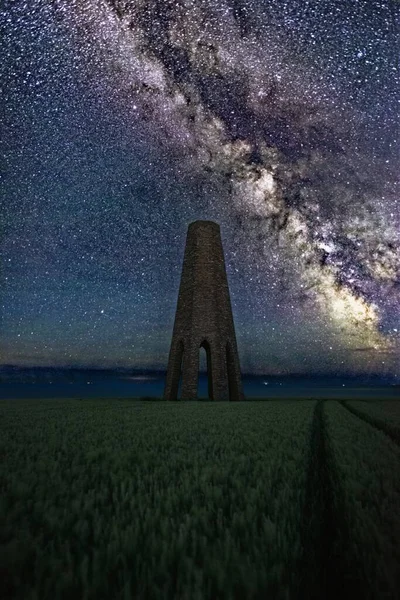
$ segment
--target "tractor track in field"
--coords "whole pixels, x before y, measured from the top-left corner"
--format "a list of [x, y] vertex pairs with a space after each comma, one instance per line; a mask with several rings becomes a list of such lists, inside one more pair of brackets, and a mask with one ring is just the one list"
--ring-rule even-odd
[[373, 417], [354, 407], [350, 405], [344, 400], [340, 400], [339, 403], [347, 410], [354, 415], [372, 426], [386, 435], [396, 444], [400, 447], [400, 429], [394, 426], [392, 428], [390, 425], [386, 424], [377, 418]]
[[335, 474], [332, 461], [332, 454], [328, 443], [324, 413], [324, 401], [317, 402], [314, 412], [311, 428], [309, 461], [307, 475], [304, 510], [302, 518], [301, 537], [303, 552], [298, 568], [298, 583], [293, 591], [291, 598], [298, 600], [336, 600], [341, 597], [355, 598], [360, 596], [360, 583], [355, 570], [349, 562], [348, 550], [350, 538], [345, 516], [345, 511], [341, 504], [342, 495]]

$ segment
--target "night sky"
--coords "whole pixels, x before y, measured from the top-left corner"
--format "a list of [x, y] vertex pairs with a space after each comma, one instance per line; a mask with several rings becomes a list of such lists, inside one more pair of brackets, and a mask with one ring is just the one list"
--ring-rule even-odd
[[201, 218], [220, 223], [242, 372], [273, 374], [360, 373], [400, 376], [400, 342], [399, 53], [400, 3], [394, 0], [107, 0], [3, 0], [0, 5], [1, 95], [1, 203], [0, 364], [88, 366], [166, 369], [170, 345], [188, 223]]

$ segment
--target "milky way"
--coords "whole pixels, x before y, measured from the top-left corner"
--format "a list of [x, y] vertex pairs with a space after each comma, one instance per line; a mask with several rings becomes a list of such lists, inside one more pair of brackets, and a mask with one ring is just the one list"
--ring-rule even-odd
[[2, 119], [6, 133], [2, 149], [5, 160], [4, 178], [2, 344], [3, 362], [148, 366], [165, 368], [172, 329], [187, 223], [198, 218], [213, 218], [221, 224], [242, 370], [261, 373], [326, 372], [382, 373], [400, 376], [400, 205], [398, 187], [399, 145], [399, 4], [395, 2], [315, 2], [169, 1], [41, 1], [7, 3], [1, 15], [4, 38], [6, 101]]

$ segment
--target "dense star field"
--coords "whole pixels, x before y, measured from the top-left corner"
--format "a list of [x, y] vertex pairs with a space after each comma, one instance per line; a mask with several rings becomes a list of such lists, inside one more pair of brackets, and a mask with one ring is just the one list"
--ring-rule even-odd
[[1, 78], [3, 86], [1, 113], [1, 262], [0, 345], [1, 363], [166, 368], [188, 223], [197, 219], [215, 219], [221, 227], [242, 371], [252, 373], [379, 373], [400, 376], [400, 321], [399, 72], [398, 65], [400, 4], [396, 1], [290, 0], [140, 0], [126, 1], [86, 0], [4, 0], [0, 15]]

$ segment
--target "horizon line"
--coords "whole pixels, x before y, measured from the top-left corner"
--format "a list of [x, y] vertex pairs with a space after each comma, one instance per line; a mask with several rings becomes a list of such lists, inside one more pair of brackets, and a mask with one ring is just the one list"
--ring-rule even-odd
[[[345, 371], [341, 372], [325, 371], [316, 371], [304, 372], [292, 371], [294, 372], [276, 373], [245, 372], [241, 373], [241, 377], [251, 377], [278, 378], [297, 377], [301, 378], [312, 377], [331, 377], [335, 378], [346, 377], [350, 378], [373, 377], [399, 379], [399, 375], [395, 374], [382, 374], [378, 372], [372, 372], [368, 373], [364, 372], [353, 372]], [[119, 370], [141, 372], [163, 374], [167, 374], [167, 368], [115, 366], [113, 367], [108, 366], [90, 365], [39, 365], [35, 364], [29, 365], [22, 365], [10, 363], [0, 363], [0, 369], [4, 368], [27, 369], [47, 369], [70, 370], [76, 370], [85, 371], [89, 370], [114, 372]], [[199, 375], [206, 375], [208, 371], [199, 371]]]

